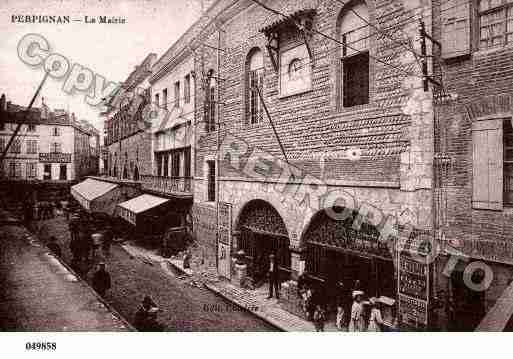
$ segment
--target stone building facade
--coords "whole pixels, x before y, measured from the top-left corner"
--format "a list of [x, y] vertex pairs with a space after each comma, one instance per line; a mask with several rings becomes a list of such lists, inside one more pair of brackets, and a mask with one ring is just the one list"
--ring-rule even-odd
[[[151, 73], [151, 68], [156, 58], [156, 54], [149, 54], [134, 70], [122, 85], [119, 90], [109, 101], [107, 111], [102, 114], [107, 117], [104, 123], [105, 134], [104, 146], [108, 153], [104, 171], [109, 176], [137, 181], [144, 175], [152, 174], [151, 155], [151, 134], [144, 128], [143, 111], [150, 99], [150, 86], [147, 80]], [[144, 101], [140, 102], [141, 97]]]
[[[210, 236], [220, 275], [232, 278], [231, 261], [237, 251], [244, 250], [250, 273], [256, 283], [261, 279], [269, 253], [278, 253], [285, 280], [294, 280], [304, 272], [320, 283], [333, 280], [330, 266], [345, 263], [352, 268], [338, 271], [352, 274], [336, 278], [350, 286], [360, 280], [371, 295], [386, 295], [397, 299], [397, 255], [394, 245], [384, 245], [377, 240], [382, 235], [395, 244], [403, 229], [408, 237], [432, 236], [432, 160], [434, 147], [432, 93], [424, 91], [421, 73], [414, 54], [420, 52], [417, 32], [419, 19], [432, 19], [431, 2], [377, 1], [267, 1], [266, 5], [286, 16], [277, 15], [252, 1], [215, 1], [206, 13], [173, 47], [194, 49], [196, 62], [196, 148], [194, 179], [195, 228], [218, 227], [219, 235]], [[431, 33], [431, 22], [426, 20], [426, 30]], [[360, 279], [358, 273], [371, 273]], [[223, 206], [216, 212], [216, 201]]]
[[27, 117], [23, 107], [5, 101], [5, 95], [2, 95], [0, 114], [0, 148], [3, 150], [14, 133], [18, 123], [22, 123], [21, 128], [13, 142], [3, 162], [2, 173], [7, 180], [50, 181], [61, 181], [65, 182], [76, 181], [87, 175], [96, 175], [98, 171], [99, 155], [97, 145], [99, 141], [99, 133], [90, 123], [84, 120], [78, 121], [72, 113], [57, 109], [52, 112], [44, 102], [40, 108], [32, 108]]

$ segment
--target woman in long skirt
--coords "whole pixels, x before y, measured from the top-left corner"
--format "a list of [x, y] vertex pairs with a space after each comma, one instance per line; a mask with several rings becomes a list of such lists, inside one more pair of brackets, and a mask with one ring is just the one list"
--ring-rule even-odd
[[372, 332], [381, 332], [382, 330], [383, 321], [380, 307], [381, 308], [379, 300], [375, 298], [371, 298], [370, 302], [371, 304], [371, 310], [368, 328], [367, 331]]
[[362, 297], [364, 293], [363, 291], [354, 291], [353, 294], [354, 301], [352, 305], [348, 331], [353, 332], [359, 332], [364, 331], [363, 314]]

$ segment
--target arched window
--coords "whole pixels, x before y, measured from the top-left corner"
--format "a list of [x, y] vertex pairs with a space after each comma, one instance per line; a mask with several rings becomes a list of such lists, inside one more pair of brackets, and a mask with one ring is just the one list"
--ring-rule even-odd
[[204, 110], [205, 114], [205, 120], [206, 128], [207, 132], [214, 131], [216, 128], [216, 78], [213, 70], [209, 70], [207, 77], [207, 85], [205, 91], [206, 98], [205, 99], [205, 106]]
[[369, 103], [369, 37], [370, 33], [369, 28], [369, 14], [368, 9], [364, 1], [355, 1], [344, 8], [340, 16], [339, 29], [341, 48], [341, 88], [342, 92], [341, 97], [343, 107], [350, 107]]
[[262, 93], [263, 89], [263, 76], [264, 72], [263, 55], [260, 49], [256, 48], [249, 53], [246, 65], [246, 73], [247, 93], [246, 97], [247, 111], [247, 122], [253, 124], [258, 123], [262, 121], [262, 106], [258, 92]]

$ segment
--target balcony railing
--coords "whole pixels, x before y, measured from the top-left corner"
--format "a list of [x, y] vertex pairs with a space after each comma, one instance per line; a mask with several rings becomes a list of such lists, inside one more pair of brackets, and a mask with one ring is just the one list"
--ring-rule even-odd
[[192, 195], [192, 177], [165, 177], [149, 175], [141, 176], [142, 189], [167, 194], [179, 194]]

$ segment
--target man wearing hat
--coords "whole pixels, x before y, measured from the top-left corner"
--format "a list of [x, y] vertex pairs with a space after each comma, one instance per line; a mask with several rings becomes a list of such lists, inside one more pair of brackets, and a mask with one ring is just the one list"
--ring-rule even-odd
[[353, 302], [351, 310], [351, 314], [349, 324], [348, 331], [353, 332], [357, 332], [364, 331], [364, 325], [363, 312], [362, 299], [364, 292], [360, 290], [356, 290], [352, 292]]
[[276, 298], [279, 299], [279, 273], [277, 264], [275, 259], [275, 255], [270, 253], [269, 257], [270, 261], [269, 262], [268, 272], [269, 284], [269, 292], [268, 299], [272, 298], [273, 296], [273, 287], [276, 295]]
[[99, 268], [95, 273], [93, 276], [92, 283], [93, 288], [99, 295], [103, 297], [105, 294], [106, 290], [110, 289], [111, 287], [111, 279], [110, 275], [106, 270], [104, 261], [99, 263]]

